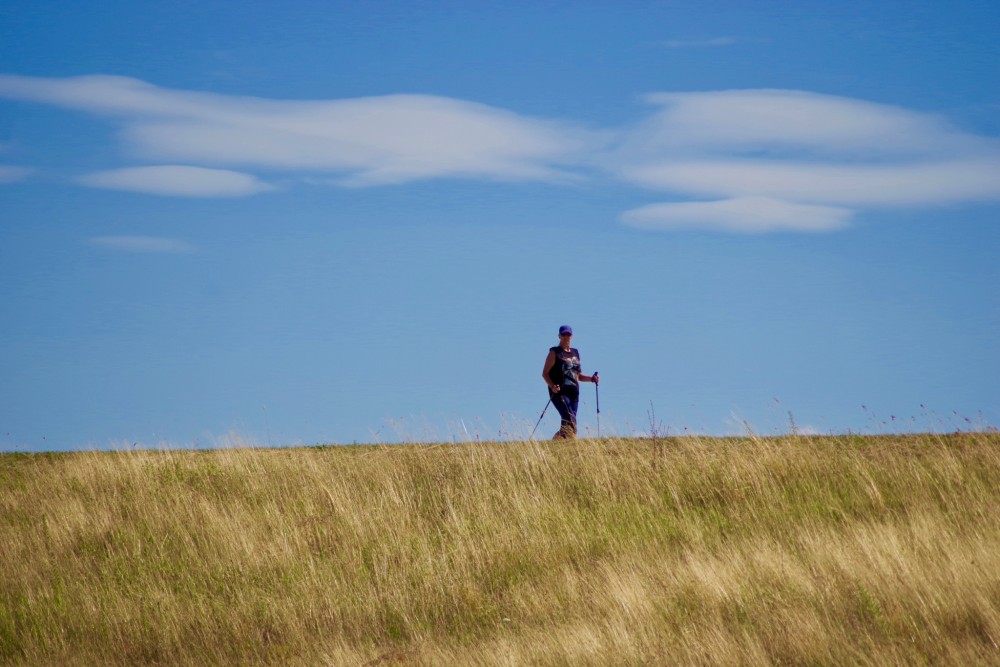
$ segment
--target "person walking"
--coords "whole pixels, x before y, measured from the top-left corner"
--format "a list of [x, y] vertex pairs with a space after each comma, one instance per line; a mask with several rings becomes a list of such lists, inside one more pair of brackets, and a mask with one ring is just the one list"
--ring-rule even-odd
[[543, 369], [542, 376], [548, 388], [550, 400], [560, 414], [561, 420], [560, 429], [552, 439], [575, 439], [577, 434], [577, 412], [579, 400], [579, 382], [599, 383], [597, 374], [590, 376], [582, 374], [579, 351], [571, 346], [573, 332], [570, 326], [564, 325], [559, 328], [559, 345], [550, 348]]

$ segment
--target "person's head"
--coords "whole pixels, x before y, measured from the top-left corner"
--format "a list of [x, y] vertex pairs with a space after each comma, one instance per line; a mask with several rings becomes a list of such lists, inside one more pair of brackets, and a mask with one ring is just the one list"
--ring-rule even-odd
[[571, 339], [573, 335], [573, 329], [568, 325], [562, 325], [559, 329], [559, 338], [561, 343], [568, 343]]

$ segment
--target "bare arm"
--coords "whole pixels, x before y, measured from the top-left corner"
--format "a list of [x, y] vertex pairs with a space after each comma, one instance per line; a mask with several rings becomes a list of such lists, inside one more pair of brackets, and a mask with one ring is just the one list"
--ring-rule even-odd
[[542, 373], [543, 380], [552, 392], [559, 392], [559, 387], [551, 382], [549, 375], [549, 373], [555, 362], [555, 355], [554, 351], [550, 350], [545, 361]]

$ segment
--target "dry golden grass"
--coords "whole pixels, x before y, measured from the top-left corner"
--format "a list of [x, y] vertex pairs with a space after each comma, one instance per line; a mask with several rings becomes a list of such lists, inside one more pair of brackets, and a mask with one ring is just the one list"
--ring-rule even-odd
[[0, 662], [12, 664], [430, 664], [535, 665], [1000, 664], [1000, 436], [985, 435], [633, 440], [291, 449], [0, 455]]

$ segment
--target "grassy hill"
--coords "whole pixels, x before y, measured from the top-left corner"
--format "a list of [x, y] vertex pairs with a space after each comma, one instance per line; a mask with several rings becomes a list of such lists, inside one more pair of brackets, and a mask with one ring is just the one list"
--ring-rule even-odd
[[0, 455], [0, 664], [445, 664], [524, 665], [755, 664], [1000, 664], [1000, 436], [993, 434], [702, 439], [698, 438], [444, 445]]

